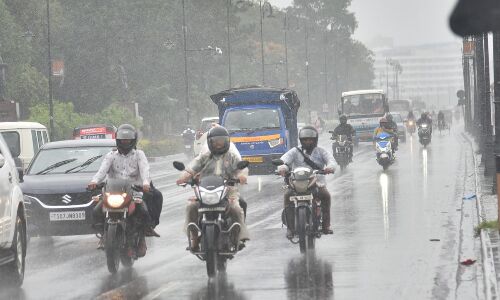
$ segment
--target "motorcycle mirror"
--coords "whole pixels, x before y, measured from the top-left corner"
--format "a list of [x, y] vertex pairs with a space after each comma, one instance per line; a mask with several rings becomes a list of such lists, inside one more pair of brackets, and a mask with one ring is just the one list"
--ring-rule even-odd
[[272, 164], [275, 166], [279, 166], [284, 164], [284, 162], [280, 159], [274, 159], [273, 161], [272, 159]]
[[249, 162], [244, 160], [237, 163], [237, 169], [242, 170], [246, 168], [247, 166], [248, 168]]
[[173, 164], [174, 168], [180, 171], [181, 171], [185, 170], [185, 166], [182, 162], [176, 161], [174, 161]]

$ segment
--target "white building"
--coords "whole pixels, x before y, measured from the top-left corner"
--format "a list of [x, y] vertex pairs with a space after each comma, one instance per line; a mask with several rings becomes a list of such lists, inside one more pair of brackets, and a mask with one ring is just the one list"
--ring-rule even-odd
[[[463, 88], [463, 80], [462, 57], [461, 43], [457, 42], [433, 44], [414, 46], [379, 49], [374, 49], [375, 61], [374, 65], [376, 78], [374, 82], [374, 87], [384, 89], [388, 94], [390, 100], [395, 98], [420, 100], [425, 101], [429, 110], [457, 104], [456, 91]], [[402, 68], [402, 72], [398, 76], [396, 86], [396, 78], [393, 66], [389, 65], [391, 60], [400, 64]], [[399, 86], [399, 97], [398, 90], [397, 86]]]

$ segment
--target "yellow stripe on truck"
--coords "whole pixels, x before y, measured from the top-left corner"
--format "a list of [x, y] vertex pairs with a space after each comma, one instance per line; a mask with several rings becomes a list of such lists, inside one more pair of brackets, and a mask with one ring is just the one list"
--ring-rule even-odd
[[258, 136], [238, 137], [232, 137], [230, 138], [231, 142], [235, 143], [248, 142], [253, 142], [266, 141], [279, 139], [281, 137], [280, 134], [273, 134], [275, 135]]

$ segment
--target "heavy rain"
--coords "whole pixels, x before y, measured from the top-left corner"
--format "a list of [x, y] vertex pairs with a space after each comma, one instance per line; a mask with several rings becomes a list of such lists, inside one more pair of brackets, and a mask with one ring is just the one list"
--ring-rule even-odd
[[500, 105], [500, 5], [494, 1], [452, 0], [203, 0], [112, 0], [80, 1], [58, 0], [0, 0], [0, 299], [297, 299], [499, 299], [500, 267], [499, 203], [500, 193]]

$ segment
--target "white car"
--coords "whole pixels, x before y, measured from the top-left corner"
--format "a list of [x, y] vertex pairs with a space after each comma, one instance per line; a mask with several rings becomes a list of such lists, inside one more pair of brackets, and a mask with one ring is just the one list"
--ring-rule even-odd
[[211, 128], [213, 122], [214, 123], [218, 123], [220, 118], [216, 117], [207, 117], [209, 118], [204, 118], [202, 119], [200, 127], [196, 134], [196, 138], [194, 142], [194, 156], [196, 156], [200, 153], [201, 149], [206, 142], [207, 133], [210, 128]]
[[[27, 250], [26, 217], [22, 191], [19, 184], [22, 180], [22, 167], [16, 168], [15, 162], [5, 141], [0, 134], [0, 277], [6, 280], [11, 284], [17, 286], [22, 285], [24, 277], [26, 250]], [[20, 153], [12, 153], [17, 157]]]

